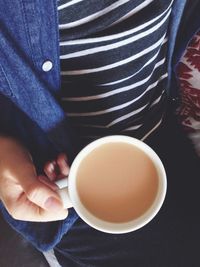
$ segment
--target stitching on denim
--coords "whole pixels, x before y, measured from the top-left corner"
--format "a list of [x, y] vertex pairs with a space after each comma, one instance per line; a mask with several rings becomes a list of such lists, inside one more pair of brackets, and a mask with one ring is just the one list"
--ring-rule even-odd
[[[59, 26], [58, 16], [57, 1], [53, 0], [53, 4], [54, 8], [53, 7], [55, 21], [56, 23], [56, 27], [55, 25], [54, 29], [56, 33], [56, 35], [55, 35], [57, 40], [56, 41], [56, 65], [58, 68], [57, 72], [58, 71], [60, 74], [60, 62], [59, 58], [60, 54], [59, 39], [59, 31], [58, 24]], [[59, 89], [61, 86], [61, 79], [59, 74]]]
[[27, 42], [30, 49], [31, 55], [32, 60], [35, 66], [37, 66], [33, 56], [34, 54], [33, 48], [31, 42], [31, 38], [28, 25], [26, 12], [24, 6], [23, 0], [20, 0], [20, 3], [22, 8], [23, 18], [25, 30], [27, 34], [26, 35]]
[[0, 71], [2, 74], [2, 75], [6, 81], [9, 89], [4, 89], [7, 91], [8, 91], [10, 96], [15, 97], [16, 97], [13, 92], [11, 85], [7, 76], [1, 64], [0, 65]]

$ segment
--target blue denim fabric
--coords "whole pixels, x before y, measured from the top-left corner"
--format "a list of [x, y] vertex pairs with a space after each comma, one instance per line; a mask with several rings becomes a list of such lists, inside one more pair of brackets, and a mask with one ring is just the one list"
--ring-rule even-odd
[[[0, 93], [1, 97], [0, 116], [0, 131], [20, 138], [26, 145], [33, 155], [33, 159], [37, 164], [38, 171], [40, 171], [44, 162], [60, 151], [65, 151], [70, 156], [72, 160], [77, 149], [77, 141], [72, 133], [64, 113], [57, 101], [60, 85], [59, 49], [58, 45], [57, 12], [56, 1], [18, 1], [13, 7], [13, 2], [9, 0], [1, 2], [0, 15]], [[5, 218], [13, 228], [25, 236], [35, 246], [41, 250], [47, 250], [54, 246], [58, 243], [62, 236], [71, 226], [77, 218], [76, 213], [72, 210], [66, 221], [50, 223], [31, 223], [13, 220], [6, 211], [1, 203], [1, 209]], [[42, 65], [45, 60], [51, 60], [53, 63], [52, 71], [47, 72], [42, 71]]]
[[[43, 163], [61, 151], [66, 152], [72, 160], [78, 150], [78, 139], [76, 138], [64, 113], [58, 102], [60, 86], [60, 68], [59, 63], [58, 24], [56, 0], [24, 0], [16, 1], [14, 5], [12, 0], [8, 0], [1, 3], [0, 14], [0, 118], [0, 132], [6, 132], [22, 140], [31, 152], [39, 173], [42, 168]], [[12, 227], [26, 237], [34, 246], [43, 251], [53, 248], [70, 228], [77, 219], [77, 215], [72, 208], [66, 221], [47, 223], [29, 223], [12, 219], [1, 203], [1, 209], [5, 218]], [[184, 47], [177, 43], [177, 35], [184, 8], [186, 4], [187, 0], [174, 0], [174, 5], [171, 19], [169, 39], [168, 67], [169, 75], [168, 90], [170, 95], [171, 82], [173, 74], [173, 57], [177, 61], [180, 54], [180, 48], [182, 52]], [[42, 64], [47, 60], [51, 60], [53, 64], [53, 68], [48, 72], [42, 71]], [[192, 29], [188, 39], [180, 44], [186, 44], [196, 30]], [[199, 2], [198, 0], [193, 1], [194, 11]], [[177, 49], [177, 56], [173, 53], [175, 45]], [[199, 28], [199, 21], [194, 28]], [[187, 16], [183, 16], [183, 23]]]

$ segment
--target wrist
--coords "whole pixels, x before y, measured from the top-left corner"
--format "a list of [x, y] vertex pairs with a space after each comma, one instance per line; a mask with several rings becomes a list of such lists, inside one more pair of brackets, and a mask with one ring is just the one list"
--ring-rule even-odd
[[1, 146], [0, 155], [0, 177], [12, 178], [14, 177], [18, 179], [18, 178], [25, 177], [36, 176], [36, 173], [35, 168], [32, 161], [32, 158], [28, 150], [21, 144], [16, 140], [12, 138], [6, 137], [0, 137], [0, 148]]

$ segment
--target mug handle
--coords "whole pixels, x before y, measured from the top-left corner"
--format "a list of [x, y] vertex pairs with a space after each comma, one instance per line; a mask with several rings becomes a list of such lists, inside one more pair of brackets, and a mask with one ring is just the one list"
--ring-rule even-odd
[[72, 204], [69, 196], [68, 189], [68, 178], [66, 177], [60, 180], [56, 181], [55, 182], [55, 183], [58, 187], [57, 193], [58, 193], [62, 201], [64, 209], [67, 209], [72, 207]]

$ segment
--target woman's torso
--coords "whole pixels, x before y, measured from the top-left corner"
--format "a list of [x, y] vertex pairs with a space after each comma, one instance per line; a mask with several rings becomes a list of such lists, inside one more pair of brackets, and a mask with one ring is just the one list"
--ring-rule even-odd
[[61, 78], [62, 84], [61, 103], [71, 122], [85, 143], [102, 136], [113, 134], [124, 134], [143, 139], [157, 128], [161, 122], [165, 108], [166, 96], [165, 91], [167, 76], [166, 54], [167, 50], [167, 33], [172, 1], [168, 0], [137, 0], [133, 1], [123, 0], [94, 1], [90, 0], [77, 0], [67, 1], [58, 1], [60, 40]]

